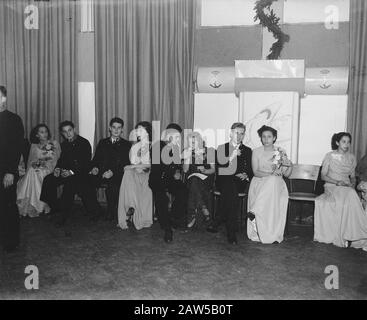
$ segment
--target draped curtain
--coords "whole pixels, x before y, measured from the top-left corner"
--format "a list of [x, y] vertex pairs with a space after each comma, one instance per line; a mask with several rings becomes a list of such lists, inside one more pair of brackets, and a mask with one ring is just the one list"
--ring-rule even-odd
[[108, 121], [115, 116], [119, 116], [125, 120], [125, 135], [138, 121], [145, 120], [149, 121], [156, 120], [161, 121], [161, 130], [170, 122], [176, 122], [187, 128], [191, 128], [193, 124], [193, 82], [196, 6], [196, 0], [123, 0], [119, 1], [95, 1], [95, 71], [96, 93], [96, 139], [100, 139], [108, 133]]
[[[51, 0], [47, 2], [40, 2], [21, 0], [0, 0], [0, 83], [8, 88], [8, 108], [21, 116], [24, 122], [27, 134], [35, 124], [44, 122], [48, 124], [54, 137], [59, 138], [58, 125], [60, 121], [68, 119], [77, 122], [76, 88], [77, 87], [75, 61], [76, 21], [76, 5], [75, 1]], [[25, 19], [32, 13], [25, 10], [29, 4], [38, 7], [38, 29], [26, 29]]]
[[349, 90], [348, 113], [348, 124], [347, 122], [348, 131], [353, 135], [352, 150], [356, 155], [358, 160], [367, 153], [367, 72], [366, 68], [367, 64], [367, 1], [363, 0], [350, 0], [350, 69]]

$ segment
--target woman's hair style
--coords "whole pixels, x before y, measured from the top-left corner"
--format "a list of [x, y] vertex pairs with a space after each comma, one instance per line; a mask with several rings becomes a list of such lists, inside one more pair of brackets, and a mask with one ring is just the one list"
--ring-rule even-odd
[[48, 139], [51, 139], [51, 134], [49, 129], [47, 125], [45, 124], [39, 124], [31, 130], [30, 137], [30, 141], [32, 144], [36, 144], [40, 142], [39, 138], [37, 136], [38, 132], [40, 128], [45, 128], [47, 130], [48, 134]]
[[337, 142], [338, 143], [339, 143], [343, 137], [349, 137], [351, 143], [352, 141], [352, 137], [350, 133], [346, 132], [338, 132], [340, 133], [335, 133], [332, 137], [331, 142], [331, 146], [332, 150], [337, 150], [338, 148]]
[[1, 94], [5, 97], [7, 97], [7, 90], [5, 86], [1, 85], [0, 86], [0, 90]]
[[261, 138], [263, 133], [267, 131], [271, 132], [275, 139], [274, 143], [277, 139], [277, 130], [269, 126], [263, 125], [257, 132], [260, 138]]
[[189, 142], [191, 138], [194, 138], [198, 140], [198, 145], [204, 147], [205, 147], [205, 142], [202, 137], [200, 133], [196, 131], [192, 132], [187, 135], [187, 141], [189, 146]]
[[166, 128], [166, 130], [175, 130], [180, 133], [182, 133], [183, 130], [182, 129], [177, 123], [170, 123]]
[[149, 141], [152, 141], [152, 126], [150, 122], [146, 121], [142, 121], [138, 123], [137, 123], [135, 127], [136, 130], [139, 126], [143, 127], [148, 134], [149, 138]]

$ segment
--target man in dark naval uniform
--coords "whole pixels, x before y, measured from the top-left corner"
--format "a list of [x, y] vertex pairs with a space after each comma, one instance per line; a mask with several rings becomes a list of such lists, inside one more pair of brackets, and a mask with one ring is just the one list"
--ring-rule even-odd
[[119, 192], [124, 172], [124, 167], [130, 164], [129, 154], [131, 146], [131, 143], [121, 137], [123, 132], [124, 122], [122, 119], [116, 117], [111, 120], [109, 125], [110, 137], [103, 139], [98, 143], [94, 157], [92, 161], [92, 168], [90, 175], [95, 186], [98, 187], [102, 185], [106, 186], [105, 190], [107, 202], [107, 219], [110, 220], [117, 219], [118, 215], [117, 211], [118, 209]]
[[253, 176], [252, 163], [252, 150], [243, 144], [246, 128], [244, 124], [240, 123], [234, 123], [231, 127], [230, 142], [224, 144], [219, 146], [217, 152], [217, 166], [218, 170], [217, 177], [217, 187], [221, 193], [221, 197], [219, 215], [211, 226], [206, 230], [210, 232], [217, 232], [218, 225], [222, 222], [226, 222], [227, 236], [228, 242], [232, 244], [237, 244], [236, 232], [237, 226], [237, 215], [239, 207], [239, 200], [238, 193], [244, 192], [248, 186]]
[[[95, 189], [91, 183], [88, 174], [91, 169], [91, 162], [92, 150], [89, 141], [76, 133], [74, 124], [68, 120], [61, 123], [59, 128], [65, 140], [61, 144], [61, 154], [54, 172], [44, 178], [40, 200], [48, 204], [53, 212], [60, 210], [62, 214], [57, 222], [57, 226], [64, 225], [71, 212], [75, 194], [79, 194], [83, 202], [84, 207], [93, 220], [99, 218], [101, 209], [97, 201]], [[57, 205], [57, 187], [63, 184], [63, 192], [60, 201], [60, 206]]]
[[[165, 141], [158, 140], [152, 145], [151, 156], [152, 161], [151, 170], [149, 178], [149, 185], [153, 193], [153, 197], [158, 218], [161, 227], [164, 231], [164, 241], [170, 244], [173, 240], [173, 227], [181, 227], [186, 224], [185, 218], [187, 202], [187, 190], [185, 185], [182, 181], [181, 138], [182, 129], [177, 123], [172, 123], [167, 126], [165, 133]], [[168, 209], [169, 200], [167, 192], [171, 194], [174, 198], [170, 213]]]
[[6, 102], [7, 98], [7, 91], [4, 86], [0, 86], [0, 245], [8, 252], [14, 251], [19, 244], [19, 214], [16, 202], [16, 188], [18, 176], [18, 168], [24, 141], [24, 129], [22, 121], [19, 116], [7, 110]]

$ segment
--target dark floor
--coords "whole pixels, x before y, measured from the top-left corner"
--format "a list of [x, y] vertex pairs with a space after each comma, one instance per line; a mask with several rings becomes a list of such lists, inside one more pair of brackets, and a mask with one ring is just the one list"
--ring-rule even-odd
[[[80, 213], [76, 213], [72, 220], [71, 237], [67, 237], [62, 229], [56, 229], [48, 218], [22, 219], [22, 245], [18, 253], [10, 255], [0, 254], [0, 299], [178, 299], [367, 299], [367, 253], [360, 250], [339, 248], [312, 242], [312, 231], [310, 227], [292, 228], [290, 238], [278, 245], [264, 245], [251, 242], [245, 239], [243, 234], [239, 235], [239, 243], [236, 247], [227, 244], [224, 233], [210, 234], [201, 229], [186, 233], [174, 232], [174, 243], [166, 244], [161, 239], [162, 233], [157, 223], [150, 229], [140, 231], [135, 234], [118, 229], [110, 222], [103, 221], [93, 223]], [[27, 265], [37, 265], [40, 273], [40, 288], [36, 291], [27, 291], [24, 286], [25, 275], [24, 270]], [[326, 290], [324, 284], [326, 275], [324, 271], [327, 265], [334, 265], [338, 267], [340, 275], [339, 290]]]

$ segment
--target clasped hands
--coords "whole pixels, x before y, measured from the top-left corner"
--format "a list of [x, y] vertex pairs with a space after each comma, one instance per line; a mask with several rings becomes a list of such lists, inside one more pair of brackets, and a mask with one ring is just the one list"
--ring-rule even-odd
[[60, 177], [60, 174], [62, 178], [66, 178], [70, 176], [74, 175], [74, 172], [70, 170], [58, 168], [55, 168], [54, 171], [54, 176], [56, 177]]
[[4, 188], [6, 188], [11, 187], [14, 183], [14, 175], [12, 174], [7, 173], [6, 175], [5, 173], [3, 180], [3, 184]]
[[245, 173], [238, 173], [240, 174], [236, 174], [236, 178], [237, 176], [241, 181], [248, 180], [249, 180], [248, 175]]
[[[109, 179], [113, 176], [113, 172], [111, 170], [107, 170], [109, 171], [104, 172], [102, 176], [102, 178], [107, 179]], [[100, 170], [96, 167], [95, 167], [88, 173], [94, 176], [98, 175], [99, 171]]]

